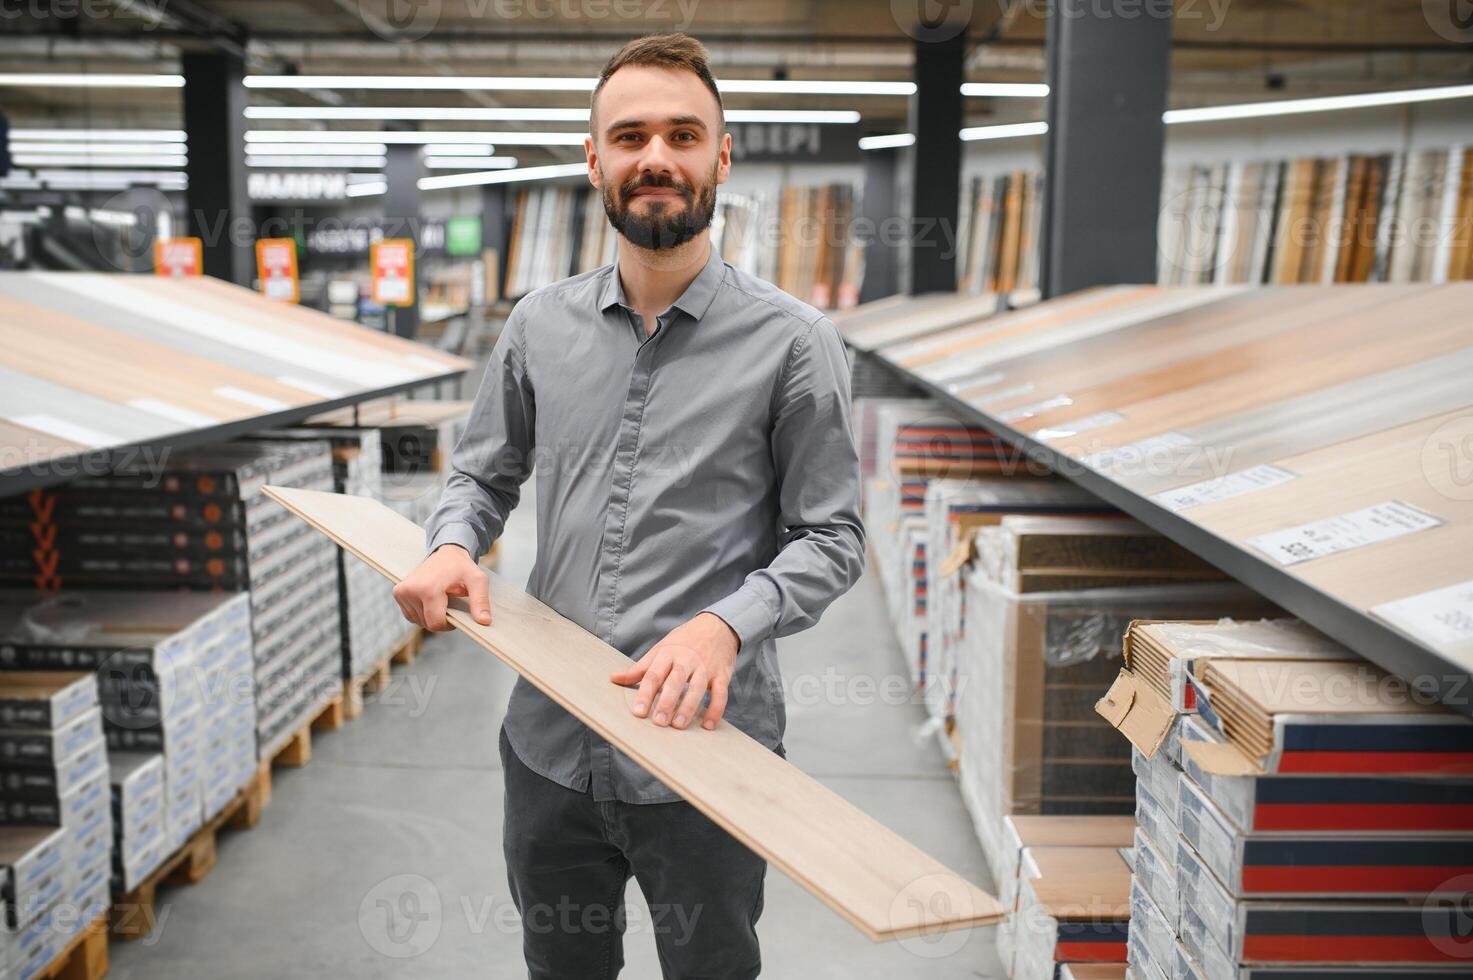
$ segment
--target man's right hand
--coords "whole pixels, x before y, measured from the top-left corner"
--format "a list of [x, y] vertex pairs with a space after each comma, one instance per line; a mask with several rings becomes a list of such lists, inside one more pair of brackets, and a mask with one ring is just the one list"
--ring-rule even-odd
[[491, 617], [488, 593], [489, 583], [487, 575], [461, 546], [447, 543], [439, 547], [430, 555], [406, 578], [394, 587], [393, 595], [407, 620], [433, 632], [445, 631], [451, 628], [446, 616], [448, 597], [467, 597], [473, 618], [482, 625], [490, 625]]

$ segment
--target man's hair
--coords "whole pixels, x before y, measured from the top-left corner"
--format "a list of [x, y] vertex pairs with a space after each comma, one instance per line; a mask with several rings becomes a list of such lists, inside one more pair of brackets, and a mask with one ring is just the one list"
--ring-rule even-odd
[[709, 50], [699, 41], [684, 32], [647, 35], [628, 42], [610, 58], [601, 71], [591, 98], [591, 123], [595, 123], [596, 103], [598, 96], [611, 76], [620, 68], [633, 65], [691, 71], [702, 81], [715, 98], [718, 108], [718, 133], [724, 130], [724, 111], [721, 96], [709, 66]]

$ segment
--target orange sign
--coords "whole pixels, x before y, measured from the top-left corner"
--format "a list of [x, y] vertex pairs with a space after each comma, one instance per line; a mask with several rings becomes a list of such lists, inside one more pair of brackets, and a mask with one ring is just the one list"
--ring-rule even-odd
[[370, 261], [372, 280], [371, 299], [381, 306], [411, 306], [414, 302], [414, 245], [412, 239], [385, 239], [370, 245]]
[[173, 277], [200, 276], [202, 272], [202, 240], [196, 237], [161, 239], [154, 240], [154, 270], [157, 275]]
[[261, 291], [266, 298], [294, 303], [299, 301], [298, 274], [295, 240], [286, 238], [256, 240], [256, 257]]

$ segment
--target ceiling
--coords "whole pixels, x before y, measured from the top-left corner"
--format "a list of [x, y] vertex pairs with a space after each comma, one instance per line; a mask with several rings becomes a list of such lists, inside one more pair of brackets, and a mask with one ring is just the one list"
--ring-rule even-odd
[[[182, 49], [221, 48], [246, 53], [252, 73], [404, 75], [593, 75], [621, 40], [658, 30], [687, 29], [709, 46], [718, 78], [909, 79], [915, 29], [912, 13], [930, 0], [258, 0], [79, 0], [72, 6], [36, 3], [12, 8], [0, 48], [6, 72], [177, 72]], [[1473, 30], [1455, 26], [1451, 0], [1175, 0], [1170, 104], [1176, 107], [1473, 81]], [[182, 124], [179, 89], [0, 88], [0, 102], [16, 127], [176, 128]], [[1045, 0], [962, 0], [952, 6], [966, 16], [969, 80], [1035, 82], [1044, 79]], [[353, 91], [252, 90], [251, 105], [584, 107], [586, 92]], [[898, 96], [731, 95], [727, 108], [841, 108], [861, 110], [867, 130], [890, 133], [904, 127], [906, 98]], [[1041, 107], [1036, 99], [969, 98], [967, 125], [1039, 119]], [[576, 158], [577, 147], [518, 148], [528, 164]], [[1094, 5], [1109, 3], [1124, 16], [1168, 0], [1071, 0]], [[570, 123], [495, 123], [497, 129], [570, 129]], [[475, 128], [475, 123], [432, 123], [427, 128]], [[272, 122], [270, 128], [298, 128], [324, 124]]]

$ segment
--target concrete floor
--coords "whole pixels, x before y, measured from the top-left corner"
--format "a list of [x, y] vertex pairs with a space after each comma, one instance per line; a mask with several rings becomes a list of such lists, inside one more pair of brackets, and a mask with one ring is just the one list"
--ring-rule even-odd
[[[456, 633], [433, 638], [411, 668], [396, 667], [391, 685], [342, 730], [315, 738], [311, 763], [301, 770], [276, 770], [273, 801], [255, 830], [220, 835], [218, 865], [200, 885], [160, 890], [159, 928], [143, 941], [111, 946], [114, 980], [398, 978], [524, 977], [518, 922], [508, 894], [501, 852], [502, 782], [495, 738], [514, 677], [512, 671]], [[919, 704], [881, 704], [848, 682], [858, 677], [885, 691], [905, 669], [872, 571], [809, 632], [780, 642], [789, 699], [788, 759], [952, 868], [988, 888], [990, 877], [961, 801], [934, 742], [915, 739], [924, 714]], [[766, 977], [811, 979], [1000, 978], [991, 929], [877, 946], [773, 868], [760, 927]], [[625, 976], [643, 980], [660, 976], [643, 896], [631, 880]], [[507, 529], [502, 574], [524, 583], [533, 551], [532, 501], [525, 498]]]

